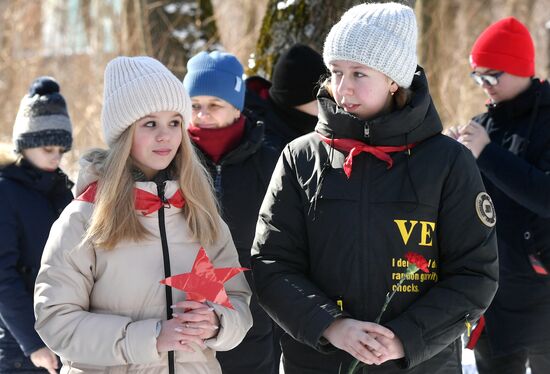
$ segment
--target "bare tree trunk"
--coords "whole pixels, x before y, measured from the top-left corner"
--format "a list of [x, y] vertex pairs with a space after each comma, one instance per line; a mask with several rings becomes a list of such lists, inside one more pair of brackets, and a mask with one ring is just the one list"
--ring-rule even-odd
[[122, 28], [119, 40], [119, 44], [121, 52], [126, 55], [138, 55], [142, 54], [147, 55], [151, 55], [151, 44], [148, 35], [147, 15], [145, 12], [145, 4], [146, 0], [122, 0]]
[[226, 51], [234, 54], [242, 62], [246, 62], [250, 56], [254, 52], [260, 31], [262, 18], [265, 14], [268, 0], [212, 0], [215, 15], [220, 37], [220, 41]]
[[[291, 1], [270, 0], [268, 3], [255, 53], [255, 65], [251, 67], [249, 72], [270, 77], [274, 64], [282, 51], [294, 44], [299, 42], [310, 46], [318, 51], [322, 51], [323, 44], [327, 34], [343, 13], [352, 6], [363, 3], [363, 0], [334, 0], [329, 2], [322, 0], [301, 0]], [[400, 2], [414, 7], [414, 0], [404, 0]]]
[[210, 0], [188, 0], [184, 1], [164, 0], [125, 0], [123, 10], [124, 27], [121, 37], [121, 46], [126, 54], [145, 54], [157, 58], [176, 74], [183, 77], [187, 60], [195, 54], [209, 48], [216, 48], [219, 39]]

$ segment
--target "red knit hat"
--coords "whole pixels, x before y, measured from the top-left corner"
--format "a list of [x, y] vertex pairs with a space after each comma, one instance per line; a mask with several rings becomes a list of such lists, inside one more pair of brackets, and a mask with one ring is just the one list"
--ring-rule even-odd
[[525, 77], [530, 77], [534, 75], [534, 66], [535, 56], [534, 45], [530, 34], [527, 28], [514, 17], [507, 17], [491, 25], [481, 33], [473, 45], [470, 57], [470, 63], [473, 69], [478, 66], [506, 72], [513, 75]]

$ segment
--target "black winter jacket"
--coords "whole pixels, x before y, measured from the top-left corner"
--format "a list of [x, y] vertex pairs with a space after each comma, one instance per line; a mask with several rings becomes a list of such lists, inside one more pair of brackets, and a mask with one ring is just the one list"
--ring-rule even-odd
[[229, 227], [238, 252], [241, 265], [245, 267], [250, 267], [250, 251], [252, 246], [259, 209], [279, 155], [277, 150], [263, 143], [264, 135], [264, 122], [256, 119], [250, 112], [244, 112], [246, 118], [244, 136], [239, 146], [222, 157], [216, 165], [205, 153], [197, 147], [196, 149], [211, 175], [218, 200], [220, 204], [222, 217]]
[[283, 108], [270, 98], [269, 94], [270, 82], [258, 76], [253, 76], [246, 80], [247, 89], [245, 99], [245, 107], [260, 117], [265, 124], [265, 142], [268, 146], [273, 147], [280, 151], [291, 141], [301, 136], [313, 131], [317, 121], [317, 117], [305, 113], [292, 108]]
[[490, 345], [495, 354], [505, 354], [532, 346], [544, 344], [550, 348], [550, 276], [538, 276], [529, 262], [529, 255], [536, 255], [550, 273], [550, 83], [534, 79], [529, 89], [510, 101], [488, 106], [488, 111], [474, 118], [487, 129], [492, 142], [484, 148], [477, 161], [489, 194], [493, 199], [498, 217], [497, 228], [500, 268], [499, 290], [486, 315], [486, 326]]
[[[20, 360], [23, 354], [27, 356], [44, 345], [34, 328], [33, 298], [34, 284], [40, 265], [41, 257], [51, 226], [64, 208], [73, 199], [69, 188], [73, 185], [59, 169], [55, 172], [48, 172], [37, 169], [23, 159], [18, 165], [12, 162], [0, 165], [0, 283], [0, 356], [3, 356], [1, 365], [3, 369], [8, 361], [19, 367], [23, 364]], [[21, 349], [14, 349], [15, 341]]]
[[[239, 255], [239, 259], [242, 266], [250, 268], [250, 254], [259, 210], [273, 170], [279, 155], [279, 151], [263, 143], [264, 129], [264, 122], [254, 119], [253, 113], [245, 112], [247, 119], [245, 123], [245, 130], [242, 141], [238, 147], [226, 155], [216, 164], [197, 147], [198, 152], [211, 174], [224, 221], [228, 224]], [[250, 304], [254, 324], [240, 345], [228, 352], [218, 352], [217, 357], [220, 363], [224, 374], [245, 373], [271, 374], [274, 362], [277, 358], [274, 351], [273, 334], [273, 322], [257, 302], [257, 298], [253, 294]], [[251, 272], [246, 272], [247, 279], [252, 286]]]
[[[405, 348], [405, 358], [367, 369], [369, 373], [461, 373], [459, 337], [466, 329], [467, 323], [478, 318], [488, 306], [497, 288], [497, 248], [489, 210], [486, 215], [476, 212], [476, 206], [486, 194], [471, 152], [455, 141], [440, 134], [442, 126], [429, 94], [424, 72], [420, 69], [414, 77], [412, 100], [405, 108], [372, 120], [363, 121], [345, 112], [322, 90], [319, 96], [321, 111], [316, 131], [328, 138], [353, 138], [372, 145], [394, 146], [417, 143], [411, 151], [392, 154], [393, 168], [387, 169], [386, 163], [365, 152], [354, 157], [351, 178], [347, 179], [342, 169], [346, 154], [331, 148], [314, 133], [299, 138], [286, 147], [277, 165], [260, 212], [253, 250], [253, 274], [260, 303], [288, 334], [282, 341], [286, 374], [338, 373], [340, 363], [345, 370], [353, 358], [346, 352], [337, 350], [322, 338], [323, 332], [335, 319], [348, 316], [359, 320], [374, 321], [384, 303], [386, 292], [391, 291], [405, 271], [404, 252], [415, 251], [429, 260], [429, 272], [404, 282], [382, 317], [381, 323], [395, 332]], [[342, 299], [343, 311], [336, 304]]]

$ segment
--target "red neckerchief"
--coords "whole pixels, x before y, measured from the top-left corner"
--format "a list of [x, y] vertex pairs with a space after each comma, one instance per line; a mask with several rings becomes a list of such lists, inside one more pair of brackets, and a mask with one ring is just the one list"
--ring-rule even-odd
[[[135, 209], [139, 211], [144, 215], [150, 214], [159, 210], [164, 204], [158, 196], [149, 192], [142, 190], [138, 188], [134, 188], [134, 197]], [[94, 182], [85, 189], [83, 193], [76, 198], [76, 200], [94, 203], [97, 190], [97, 182]], [[179, 188], [172, 197], [168, 199], [166, 204], [179, 208], [182, 208], [185, 204], [185, 199], [181, 190]]]
[[476, 346], [480, 336], [485, 326], [485, 320], [484, 315], [482, 315], [479, 320], [477, 325], [471, 333], [470, 338], [465, 348], [473, 350], [475, 346]]
[[241, 115], [234, 123], [228, 126], [220, 128], [200, 128], [191, 123], [187, 130], [191, 139], [213, 162], [217, 164], [223, 155], [236, 148], [240, 142], [244, 134], [246, 117]]
[[349, 180], [352, 170], [353, 157], [363, 152], [369, 153], [388, 164], [387, 169], [391, 168], [393, 164], [393, 160], [388, 153], [410, 150], [417, 144], [412, 144], [401, 146], [371, 146], [357, 140], [345, 138], [339, 139], [331, 139], [318, 134], [323, 142], [324, 142], [338, 150], [349, 153], [345, 160], [343, 167], [346, 175]]

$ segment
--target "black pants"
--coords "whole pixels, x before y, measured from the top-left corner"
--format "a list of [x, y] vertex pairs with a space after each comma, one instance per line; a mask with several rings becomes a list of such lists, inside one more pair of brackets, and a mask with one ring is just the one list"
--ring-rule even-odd
[[276, 325], [267, 314], [259, 305], [254, 294], [251, 299], [250, 306], [254, 324], [245, 337], [239, 346], [229, 351], [221, 352], [217, 352], [216, 356], [221, 366], [223, 374], [279, 374], [280, 347], [277, 340], [277, 334], [274, 335]]
[[547, 345], [541, 348], [537, 347], [529, 348], [510, 354], [503, 356], [493, 357], [486, 336], [483, 332], [474, 350], [476, 363], [479, 374], [525, 374], [527, 365], [529, 366], [532, 374], [546, 374], [550, 373], [550, 349]]
[[20, 351], [19, 346], [13, 347], [19, 351], [10, 351], [10, 353], [7, 353], [3, 346], [0, 349], [0, 374], [37, 374], [41, 373], [43, 374], [47, 374], [47, 370], [43, 368], [38, 368], [34, 366], [29, 358], [24, 356], [23, 352]]
[[0, 328], [0, 374], [47, 374], [47, 370], [35, 367], [30, 358], [25, 356], [16, 340], [6, 329]]

